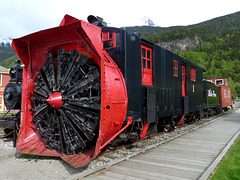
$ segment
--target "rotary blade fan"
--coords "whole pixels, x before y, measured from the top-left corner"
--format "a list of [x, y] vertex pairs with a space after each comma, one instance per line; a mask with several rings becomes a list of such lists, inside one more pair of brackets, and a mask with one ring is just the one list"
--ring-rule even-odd
[[40, 131], [41, 137], [44, 141], [47, 148], [66, 154], [75, 154], [81, 152], [85, 149], [92, 147], [95, 143], [98, 136], [98, 131], [99, 127], [101, 102], [100, 73], [99, 69], [94, 60], [88, 58], [74, 49], [71, 51], [65, 51], [65, 49], [60, 49], [56, 55], [49, 53], [48, 58], [41, 70], [37, 70], [34, 91], [34, 93], [30, 95], [33, 103], [33, 117], [32, 124]]

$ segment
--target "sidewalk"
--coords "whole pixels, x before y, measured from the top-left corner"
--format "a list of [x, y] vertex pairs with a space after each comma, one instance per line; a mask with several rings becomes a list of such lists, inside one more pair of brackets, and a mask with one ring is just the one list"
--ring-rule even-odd
[[233, 136], [236, 140], [239, 134], [240, 124], [240, 110], [237, 111], [218, 120], [208, 125], [198, 129], [190, 133], [184, 135], [167, 143], [150, 150], [143, 154], [138, 155], [128, 160], [115, 165], [105, 170], [86, 177], [86, 179], [109, 179], [113, 178], [118, 179], [171, 179], [175, 180], [180, 179], [202, 179], [207, 179], [208, 176], [216, 166], [221, 159], [218, 155], [224, 156], [228, 149], [234, 141]]

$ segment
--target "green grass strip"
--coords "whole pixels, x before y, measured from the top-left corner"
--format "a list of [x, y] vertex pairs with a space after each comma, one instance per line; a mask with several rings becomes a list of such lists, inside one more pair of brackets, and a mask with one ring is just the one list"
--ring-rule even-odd
[[223, 159], [214, 175], [212, 178], [212, 180], [240, 180], [240, 138], [238, 138], [238, 139], [234, 145], [232, 147], [229, 152], [224, 159]]

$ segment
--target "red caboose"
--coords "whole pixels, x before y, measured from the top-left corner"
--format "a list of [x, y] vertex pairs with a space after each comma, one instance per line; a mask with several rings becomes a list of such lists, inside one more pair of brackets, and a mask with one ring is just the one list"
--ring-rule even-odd
[[213, 81], [211, 82], [215, 83], [215, 85], [219, 86], [220, 102], [220, 104], [224, 110], [227, 110], [229, 106], [232, 106], [231, 92], [231, 88], [229, 86], [228, 88], [227, 79], [223, 78], [212, 78], [208, 80]]

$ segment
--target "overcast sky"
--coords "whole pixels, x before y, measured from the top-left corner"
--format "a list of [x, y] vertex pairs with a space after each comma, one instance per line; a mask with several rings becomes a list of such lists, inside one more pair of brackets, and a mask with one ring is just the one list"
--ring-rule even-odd
[[144, 17], [148, 17], [157, 25], [163, 27], [194, 24], [217, 17], [240, 11], [240, 0], [234, 0], [174, 0], [114, 0], [0, 0], [0, 38], [5, 38], [10, 37], [17, 38], [44, 29], [58, 26], [65, 14], [67, 14], [86, 21], [88, 15], [96, 15], [102, 17], [108, 24], [108, 26], [127, 26], [144, 25]]

